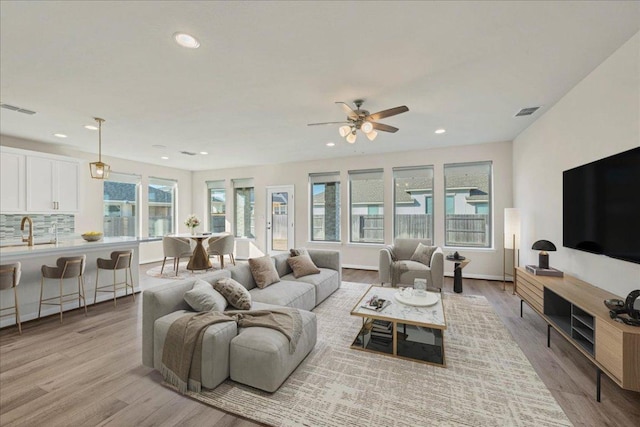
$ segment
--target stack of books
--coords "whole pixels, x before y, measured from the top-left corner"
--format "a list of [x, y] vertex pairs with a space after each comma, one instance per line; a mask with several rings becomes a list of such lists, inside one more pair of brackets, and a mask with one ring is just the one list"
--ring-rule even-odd
[[376, 319], [371, 322], [371, 339], [375, 341], [384, 342], [391, 342], [393, 338], [392, 336], [393, 328], [392, 322]]

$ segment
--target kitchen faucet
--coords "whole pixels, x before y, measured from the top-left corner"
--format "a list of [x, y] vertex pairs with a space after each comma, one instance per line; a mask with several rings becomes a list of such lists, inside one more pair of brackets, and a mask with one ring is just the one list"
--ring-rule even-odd
[[33, 246], [34, 244], [33, 231], [33, 223], [32, 219], [28, 216], [26, 216], [22, 218], [21, 225], [20, 227], [21, 231], [25, 231], [24, 230], [25, 221], [29, 223], [29, 234], [27, 238], [25, 239], [23, 234], [22, 238], [22, 242], [28, 242], [28, 246]]

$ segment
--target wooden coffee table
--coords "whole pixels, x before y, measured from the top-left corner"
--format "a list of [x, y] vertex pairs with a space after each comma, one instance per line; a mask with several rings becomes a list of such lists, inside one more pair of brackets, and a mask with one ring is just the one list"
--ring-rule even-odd
[[[351, 311], [351, 315], [362, 317], [362, 327], [350, 348], [366, 351], [373, 352], [439, 366], [446, 367], [444, 339], [444, 331], [446, 327], [446, 321], [443, 308], [442, 294], [435, 292], [438, 298], [437, 303], [431, 306], [421, 307], [406, 305], [395, 299], [394, 294], [399, 293], [399, 288], [388, 288], [376, 286], [371, 286]], [[375, 295], [392, 303], [380, 312], [361, 307]]]

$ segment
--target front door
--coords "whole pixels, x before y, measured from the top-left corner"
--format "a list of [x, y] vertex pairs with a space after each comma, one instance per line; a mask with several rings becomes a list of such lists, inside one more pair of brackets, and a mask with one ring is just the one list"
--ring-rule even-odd
[[269, 254], [287, 251], [294, 246], [294, 185], [288, 185], [286, 186], [279, 186], [267, 187], [267, 249]]

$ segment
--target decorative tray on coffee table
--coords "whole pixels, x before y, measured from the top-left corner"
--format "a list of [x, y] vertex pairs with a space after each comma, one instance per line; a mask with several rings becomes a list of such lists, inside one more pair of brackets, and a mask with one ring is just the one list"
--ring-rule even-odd
[[432, 292], [426, 292], [426, 296], [419, 296], [411, 294], [410, 295], [406, 295], [401, 292], [396, 292], [393, 297], [399, 302], [406, 305], [422, 307], [425, 306], [429, 306], [433, 305], [437, 303], [439, 299], [439, 294]]

